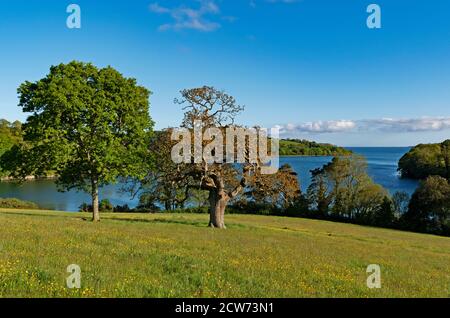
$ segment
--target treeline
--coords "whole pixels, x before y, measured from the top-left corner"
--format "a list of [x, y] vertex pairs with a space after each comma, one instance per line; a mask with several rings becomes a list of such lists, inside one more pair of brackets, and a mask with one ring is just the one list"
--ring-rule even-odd
[[419, 187], [413, 195], [410, 202], [408, 211], [405, 215], [404, 219], [407, 226], [411, 230], [423, 232], [450, 235], [450, 147], [450, 139], [441, 143], [431, 144], [420, 144], [414, 147], [399, 160], [399, 171], [402, 177], [421, 180]]
[[352, 153], [352, 152], [344, 148], [340, 147], [330, 144], [319, 143], [311, 141], [306, 140], [292, 139], [281, 139], [280, 142], [280, 155], [283, 156], [329, 156], [348, 155]]
[[[277, 174], [251, 180], [243, 193], [232, 200], [227, 208], [227, 213], [275, 215], [318, 219], [342, 222], [450, 236], [450, 186], [447, 180], [438, 176], [433, 176], [422, 182], [412, 197], [402, 191], [391, 195], [380, 185], [375, 183], [367, 173], [367, 163], [364, 157], [357, 155], [335, 156], [332, 161], [321, 168], [312, 171], [312, 183], [305, 192], [301, 191], [297, 173], [288, 165], [282, 166]], [[208, 193], [204, 191], [187, 189], [183, 183], [173, 182], [178, 179], [171, 173], [170, 161], [162, 161], [170, 166], [161, 166], [158, 174], [149, 179], [143, 186], [138, 212], [147, 206], [147, 211], [158, 212], [158, 206], [169, 212], [209, 212]], [[161, 148], [165, 143], [152, 143], [158, 145], [156, 154], [165, 155]]]
[[416, 179], [425, 179], [430, 176], [435, 175], [448, 179], [450, 178], [450, 139], [437, 144], [420, 144], [414, 147], [400, 159], [398, 169], [402, 177]]
[[381, 186], [374, 183], [366, 173], [367, 164], [363, 158], [358, 156], [351, 156], [342, 158], [334, 158], [332, 162], [319, 169], [312, 171], [312, 183], [307, 192], [306, 199], [308, 205], [307, 214], [301, 216], [310, 216], [324, 219], [348, 222], [360, 224], [450, 236], [450, 190], [448, 180], [438, 176], [433, 176], [421, 182], [418, 188], [411, 198], [405, 192], [398, 192], [391, 196]]
[[[334, 157], [332, 161], [321, 168], [313, 170], [311, 184], [305, 192], [300, 191], [288, 206], [266, 206], [251, 199], [245, 203], [241, 202], [232, 207], [242, 213], [250, 208], [258, 213], [300, 217], [343, 222], [391, 228], [400, 228], [402, 216], [407, 213], [409, 197], [404, 193], [397, 193], [392, 196], [381, 186], [373, 182], [367, 172], [367, 163], [364, 157], [356, 155]], [[406, 225], [401, 227], [406, 229]]]

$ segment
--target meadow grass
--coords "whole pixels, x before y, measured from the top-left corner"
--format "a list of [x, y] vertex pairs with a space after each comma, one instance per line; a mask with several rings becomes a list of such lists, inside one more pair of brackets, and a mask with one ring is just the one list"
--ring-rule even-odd
[[[0, 297], [448, 297], [450, 292], [450, 238], [305, 219], [245, 215], [226, 215], [228, 230], [214, 230], [207, 227], [208, 215], [190, 214], [102, 214], [102, 222], [96, 225], [84, 219], [89, 219], [89, 214], [39, 211], [4, 210], [0, 211]], [[382, 289], [369, 289], [366, 285], [368, 264], [380, 264], [382, 272]], [[78, 264], [82, 269], [81, 290], [66, 288], [67, 266], [71, 264]]]

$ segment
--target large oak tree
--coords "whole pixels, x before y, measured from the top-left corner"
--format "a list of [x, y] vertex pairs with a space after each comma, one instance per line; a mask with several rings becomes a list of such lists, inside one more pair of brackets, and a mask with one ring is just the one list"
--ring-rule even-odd
[[30, 175], [42, 175], [49, 171], [57, 175], [57, 183], [62, 191], [74, 188], [89, 192], [92, 198], [93, 220], [99, 222], [99, 188], [110, 183], [114, 183], [121, 177], [143, 177], [146, 171], [145, 166], [149, 139], [153, 124], [149, 114], [149, 101], [150, 91], [137, 84], [134, 78], [126, 78], [112, 67], [98, 68], [91, 64], [74, 61], [70, 63], [51, 67], [50, 72], [46, 77], [36, 82], [25, 82], [19, 87], [20, 105], [25, 113], [31, 113], [23, 127], [25, 142], [20, 146], [14, 148], [7, 158], [8, 170], [13, 171], [11, 176], [24, 178]]
[[[202, 134], [205, 138], [202, 142], [203, 149], [212, 142], [218, 142], [214, 136], [206, 136], [209, 129], [213, 128], [220, 131], [224, 139], [219, 142], [223, 148], [222, 154], [215, 153], [215, 149], [203, 150], [219, 160], [212, 164], [203, 156], [200, 162], [196, 161], [194, 149], [187, 163], [178, 164], [177, 173], [175, 179], [184, 183], [183, 186], [186, 191], [186, 197], [189, 196], [189, 190], [194, 189], [208, 192], [210, 220], [209, 226], [216, 228], [225, 228], [224, 214], [226, 208], [230, 201], [240, 195], [249, 184], [251, 180], [263, 175], [261, 172], [266, 160], [262, 160], [260, 155], [265, 152], [254, 148], [247, 137], [243, 143], [243, 147], [239, 148], [239, 143], [234, 137], [228, 140], [227, 129], [241, 129], [235, 123], [235, 118], [244, 108], [230, 95], [213, 87], [205, 86], [181, 91], [181, 98], [174, 101], [182, 106], [185, 112], [181, 127], [191, 132], [200, 129]], [[238, 165], [229, 162], [227, 155], [226, 143], [235, 148], [235, 155], [241, 154], [244, 160]], [[258, 154], [256, 162], [251, 159], [252, 150]], [[277, 148], [278, 140], [273, 140], [273, 149]], [[266, 150], [264, 155], [272, 155], [271, 150]], [[194, 127], [200, 122], [201, 127]]]

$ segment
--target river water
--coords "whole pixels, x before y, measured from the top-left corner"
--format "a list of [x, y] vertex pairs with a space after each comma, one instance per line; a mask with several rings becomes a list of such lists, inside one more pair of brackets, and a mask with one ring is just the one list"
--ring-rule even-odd
[[[34, 202], [44, 208], [66, 211], [78, 211], [79, 206], [84, 202], [90, 202], [90, 197], [87, 193], [78, 192], [74, 190], [64, 193], [58, 192], [56, 186], [52, 180], [40, 180], [38, 181], [29, 181], [20, 186], [11, 182], [0, 182], [0, 197], [7, 198], [17, 198]], [[410, 148], [349, 148], [347, 148], [366, 157], [368, 164], [368, 173], [375, 181], [387, 189], [392, 194], [397, 191], [403, 191], [411, 194], [417, 186], [417, 181], [400, 179], [397, 172], [397, 164], [402, 155], [406, 153]], [[289, 163], [299, 175], [302, 190], [304, 190], [310, 185], [310, 170], [321, 167], [332, 159], [332, 157], [281, 157], [280, 164]], [[137, 206], [138, 198], [131, 199], [129, 194], [122, 191], [122, 185], [118, 184], [104, 187], [100, 192], [101, 198], [107, 198], [115, 205], [122, 205], [127, 204], [131, 207]]]

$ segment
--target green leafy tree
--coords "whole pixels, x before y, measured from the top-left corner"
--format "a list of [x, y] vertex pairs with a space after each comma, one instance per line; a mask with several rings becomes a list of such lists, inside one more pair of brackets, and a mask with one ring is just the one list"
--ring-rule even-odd
[[411, 199], [408, 212], [402, 217], [402, 222], [408, 229], [416, 231], [450, 235], [450, 184], [446, 179], [439, 176], [432, 176], [423, 181], [413, 195]]
[[15, 147], [4, 159], [12, 176], [23, 178], [30, 175], [41, 175], [52, 170], [58, 178], [57, 183], [62, 191], [74, 188], [91, 193], [94, 221], [99, 221], [99, 188], [107, 184], [114, 183], [121, 177], [143, 177], [146, 171], [148, 143], [153, 124], [149, 115], [149, 101], [150, 91], [143, 87], [138, 86], [135, 79], [125, 77], [111, 67], [100, 69], [89, 63], [74, 62], [51, 67], [50, 72], [46, 77], [36, 82], [25, 82], [19, 87], [20, 105], [25, 113], [31, 113], [23, 127], [25, 143]]
[[371, 220], [367, 223], [380, 227], [388, 227], [386, 228], [394, 227], [396, 220], [395, 209], [393, 201], [389, 197], [385, 197], [382, 202], [380, 206], [376, 209], [371, 217]]
[[308, 195], [312, 207], [317, 209], [320, 216], [330, 214], [335, 218], [341, 218], [360, 221], [368, 219], [379, 207], [387, 195], [387, 191], [379, 185], [374, 183], [367, 173], [367, 165], [366, 160], [362, 157], [355, 154], [350, 156], [336, 157], [328, 164], [321, 169], [313, 171], [313, 181], [308, 190]]
[[330, 186], [326, 180], [324, 172], [322, 168], [318, 168], [311, 171], [312, 177], [312, 181], [307, 191], [307, 197], [309, 204], [313, 210], [315, 210], [318, 217], [322, 218], [328, 215], [330, 205], [332, 200]]
[[[21, 123], [18, 121], [11, 123], [4, 119], [0, 119], [0, 157], [8, 151], [14, 146], [22, 142], [22, 132]], [[0, 176], [3, 177], [9, 173], [0, 161]]]

